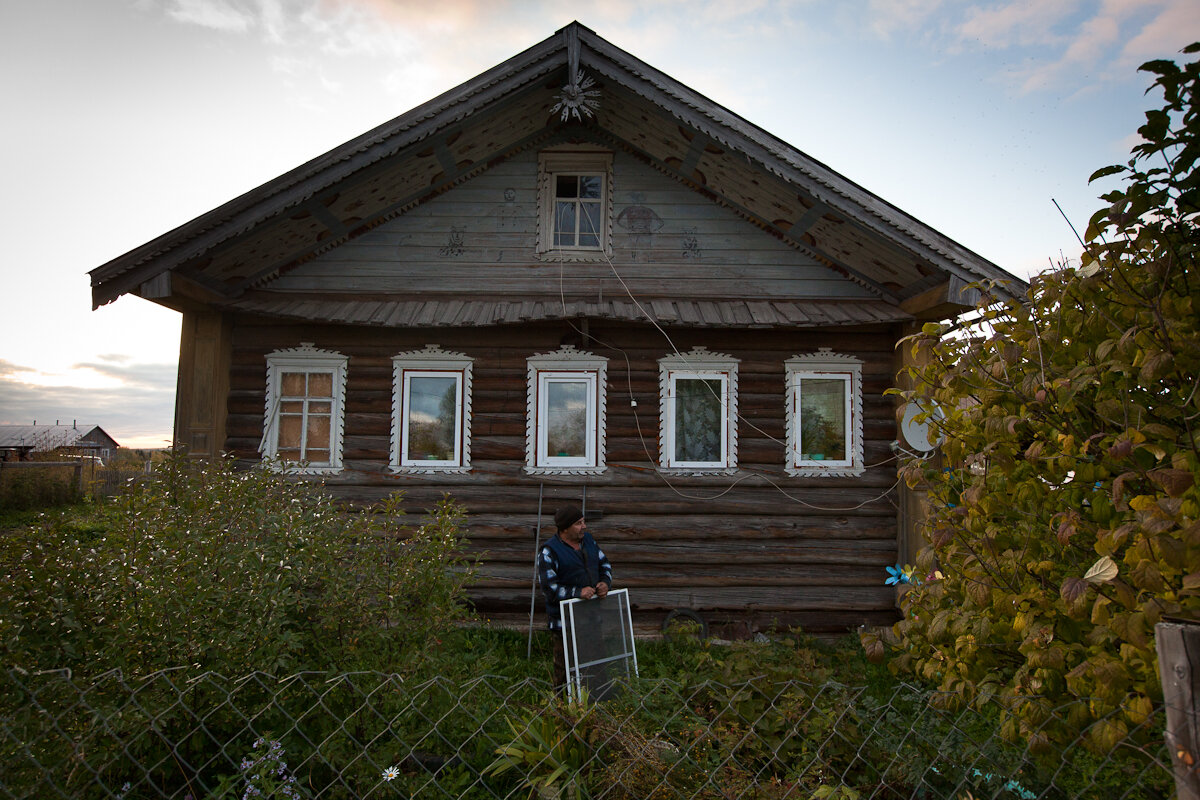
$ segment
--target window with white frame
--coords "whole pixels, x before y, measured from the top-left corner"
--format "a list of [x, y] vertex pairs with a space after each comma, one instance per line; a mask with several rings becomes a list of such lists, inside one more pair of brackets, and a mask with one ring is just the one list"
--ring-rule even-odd
[[612, 221], [612, 156], [610, 152], [588, 149], [543, 151], [539, 156], [539, 218], [537, 252], [542, 259], [576, 261], [603, 260], [610, 252]]
[[527, 443], [526, 472], [532, 474], [585, 474], [598, 473], [604, 470], [606, 378], [607, 359], [577, 350], [570, 344], [552, 352], [528, 358]]
[[302, 343], [300, 347], [276, 351], [267, 355], [267, 381], [264, 432], [260, 450], [264, 458], [276, 460], [281, 468], [297, 473], [333, 473], [342, 469], [342, 438], [344, 423], [344, 400], [348, 357], [335, 352], [316, 349], [312, 343]]
[[470, 468], [470, 422], [472, 359], [466, 355], [444, 351], [438, 345], [428, 345], [422, 350], [403, 353], [393, 356], [393, 403], [391, 457], [390, 466], [393, 471], [421, 473], [446, 472], [467, 472]]
[[861, 381], [862, 361], [855, 357], [834, 353], [828, 348], [822, 348], [816, 353], [797, 356], [785, 362], [788, 452], [786, 470], [792, 476], [854, 476], [864, 472], [862, 394]]
[[712, 353], [700, 346], [685, 354], [676, 354], [660, 359], [660, 466], [664, 469], [705, 473], [736, 470], [737, 461], [737, 359], [727, 355]]

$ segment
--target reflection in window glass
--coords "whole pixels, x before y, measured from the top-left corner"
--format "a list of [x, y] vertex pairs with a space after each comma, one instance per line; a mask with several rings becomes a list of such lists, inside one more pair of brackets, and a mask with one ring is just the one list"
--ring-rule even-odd
[[841, 378], [811, 378], [805, 377], [800, 379], [799, 404], [800, 418], [799, 449], [801, 461], [847, 460], [847, 423], [846, 414], [848, 381]]
[[674, 454], [676, 462], [724, 464], [723, 443], [723, 381], [715, 378], [680, 378], [674, 381]]
[[587, 457], [588, 383], [583, 381], [555, 381], [548, 382], [547, 391], [546, 433], [547, 439], [546, 452], [549, 457], [583, 458]]
[[459, 404], [458, 377], [454, 375], [441, 376], [410, 376], [408, 380], [405, 452], [405, 460], [456, 461], [456, 435]]

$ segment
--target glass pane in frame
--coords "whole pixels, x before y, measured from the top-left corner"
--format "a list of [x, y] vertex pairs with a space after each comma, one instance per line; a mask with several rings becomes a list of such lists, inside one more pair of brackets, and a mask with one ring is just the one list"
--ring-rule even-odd
[[600, 175], [583, 175], [578, 177], [579, 192], [578, 194], [579, 198], [598, 199], [602, 198], [603, 186], [603, 177]]
[[311, 398], [333, 398], [333, 375], [328, 372], [315, 372], [308, 375], [308, 387], [307, 396]]
[[405, 386], [404, 452], [403, 459], [405, 464], [419, 462], [458, 463], [458, 439], [460, 431], [461, 374], [418, 373], [406, 375]]
[[801, 376], [799, 380], [799, 429], [798, 444], [800, 461], [826, 461], [845, 462], [848, 457], [848, 426], [847, 411], [850, 382], [848, 378], [838, 377], [811, 377]]
[[303, 397], [306, 393], [306, 373], [300, 372], [284, 372], [281, 376], [281, 395], [287, 397]]
[[674, 459], [676, 463], [724, 465], [724, 419], [725, 415], [724, 392], [724, 379], [718, 378], [686, 377], [673, 380], [674, 391], [673, 406], [674, 411], [673, 430]]
[[546, 455], [551, 458], [588, 459], [590, 380], [553, 379], [547, 381], [545, 388], [545, 407]]

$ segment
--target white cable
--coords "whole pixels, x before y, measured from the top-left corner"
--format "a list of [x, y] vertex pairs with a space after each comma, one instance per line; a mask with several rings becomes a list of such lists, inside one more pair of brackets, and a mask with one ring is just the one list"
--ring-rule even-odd
[[[892, 493], [900, 483], [899, 478], [883, 492], [858, 504], [848, 507], [828, 507], [815, 505], [794, 496], [768, 476], [738, 467], [747, 473], [738, 477], [726, 488], [714, 495], [708, 496], [693, 495], [682, 491], [670, 482], [668, 475], [657, 469], [652, 470], [672, 492], [684, 499], [704, 501], [716, 500], [733, 490], [739, 483], [752, 477], [759, 477], [791, 501], [814, 510], [833, 512], [844, 512], [853, 511], [883, 499]], [[565, 264], [560, 248], [558, 254], [559, 276], [559, 290], [563, 319], [576, 332], [595, 341], [602, 346], [621, 353], [626, 363], [627, 383], [632, 400], [632, 368], [628, 355], [623, 349], [598, 339], [590, 333], [585, 334], [568, 318], [564, 284], [565, 276]], [[690, 366], [686, 356], [680, 352], [670, 336], [647, 311], [635, 296], [613, 263], [606, 250], [602, 247], [600, 252], [611, 271], [636, 307], [651, 325], [662, 334], [674, 354], [680, 358], [684, 366]], [[636, 407], [633, 411], [637, 433], [648, 462], [656, 463], [647, 445]], [[737, 419], [770, 440], [788, 447], [786, 443], [764, 431], [739, 413]], [[893, 454], [882, 461], [869, 465], [864, 465], [864, 469], [881, 466], [897, 459], [897, 455]], [[600, 240], [599, 234], [588, 219], [590, 232]], [[706, 381], [705, 385], [719, 402], [720, 398]]]

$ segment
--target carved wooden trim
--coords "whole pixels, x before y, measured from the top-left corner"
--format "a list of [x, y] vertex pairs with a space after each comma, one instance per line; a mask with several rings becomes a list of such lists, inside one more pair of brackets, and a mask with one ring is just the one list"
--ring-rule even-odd
[[[565, 262], [602, 262], [611, 259], [613, 230], [613, 153], [608, 150], [593, 149], [593, 146], [578, 145], [569, 150], [546, 149], [539, 153], [537, 182], [538, 190], [538, 207], [536, 245], [535, 250], [537, 258], [544, 261]], [[555, 201], [554, 174], [563, 172], [601, 172], [604, 176], [604, 192], [601, 204], [601, 243], [599, 248], [592, 249], [555, 247], [553, 240]]]
[[258, 451], [266, 459], [275, 459], [278, 447], [278, 433], [279, 375], [285, 369], [290, 368], [313, 372], [330, 372], [333, 388], [330, 452], [330, 463], [326, 466], [314, 466], [306, 464], [281, 464], [275, 461], [273, 467], [289, 474], [336, 474], [342, 470], [342, 448], [344, 437], [346, 387], [349, 357], [338, 352], [318, 349], [311, 342], [304, 342], [298, 347], [274, 351], [266, 355], [267, 367], [263, 437]]
[[[424, 349], [399, 353], [393, 357], [392, 419], [389, 454], [389, 471], [400, 474], [464, 474], [471, 472], [471, 456], [472, 371], [474, 359], [462, 353], [446, 351], [436, 344], [427, 344]], [[454, 465], [406, 465], [402, 463], [403, 395], [403, 383], [404, 373], [410, 370], [433, 370], [460, 373], [462, 381], [461, 389], [462, 399], [459, 409], [461, 416], [461, 463]]]
[[[533, 475], [581, 475], [598, 474], [605, 471], [605, 444], [607, 380], [606, 375], [608, 359], [585, 351], [577, 351], [573, 345], [565, 345], [555, 351], [532, 356], [528, 359], [527, 390], [526, 473]], [[588, 465], [541, 465], [537, 463], [538, 430], [538, 393], [540, 372], [569, 372], [593, 373], [596, 381], [596, 436], [594, 458], [596, 463]]]
[[[688, 353], [676, 353], [659, 359], [660, 371], [660, 395], [659, 470], [664, 473], [680, 475], [696, 475], [733, 474], [737, 473], [738, 383], [737, 376], [739, 360], [731, 355], [711, 352], [702, 346], [696, 346]], [[673, 417], [669, 400], [672, 373], [686, 373], [691, 374], [714, 373], [722, 374], [727, 384], [728, 399], [725, 411], [725, 463], [719, 466], [705, 467], [672, 464], [671, 449], [669, 445], [673, 438], [670, 432]]]
[[[785, 469], [788, 475], [795, 477], [853, 477], [865, 472], [864, 451], [862, 388], [862, 361], [858, 357], [833, 352], [830, 348], [820, 348], [818, 352], [799, 355], [785, 361], [785, 394], [787, 445]], [[848, 448], [849, 464], [841, 463], [828, 466], [817, 466], [816, 462], [806, 461], [801, 467], [798, 457], [800, 442], [800, 421], [797, 407], [796, 380], [802, 376], [824, 374], [848, 377], [849, 388], [850, 414], [847, 423], [850, 440]]]

